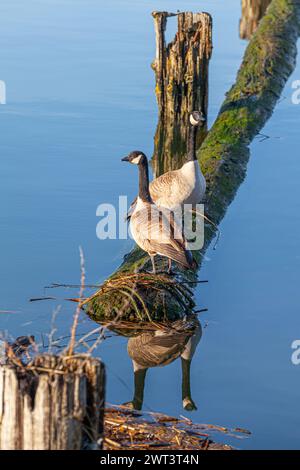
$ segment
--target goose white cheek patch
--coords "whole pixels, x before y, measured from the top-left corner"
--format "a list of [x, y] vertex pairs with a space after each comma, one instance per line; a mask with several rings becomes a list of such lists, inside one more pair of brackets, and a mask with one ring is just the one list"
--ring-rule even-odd
[[142, 157], [142, 155], [140, 155], [131, 160], [131, 163], [138, 164], [139, 164], [140, 161]]
[[192, 125], [197, 125], [198, 123], [198, 121], [194, 119], [192, 115], [190, 117], [190, 121]]

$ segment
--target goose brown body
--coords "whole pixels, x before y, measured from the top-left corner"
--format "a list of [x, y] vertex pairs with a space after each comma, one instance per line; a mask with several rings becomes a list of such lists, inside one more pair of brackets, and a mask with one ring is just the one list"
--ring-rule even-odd
[[[138, 336], [130, 338], [127, 347], [128, 353], [135, 365], [135, 370], [139, 368], [147, 368], [167, 365], [175, 360], [182, 355], [186, 355], [189, 350], [189, 359], [191, 359], [194, 352], [194, 349], [200, 340], [202, 333], [201, 326], [198, 320], [193, 318], [191, 321], [181, 320], [174, 322], [171, 326], [162, 329], [144, 333]], [[193, 351], [189, 342], [193, 344]]]
[[[190, 124], [188, 145], [187, 160], [180, 169], [169, 171], [154, 179], [149, 185], [149, 190], [152, 201], [160, 208], [164, 207], [170, 210], [175, 211], [181, 208], [186, 204], [196, 205], [202, 201], [205, 195], [206, 187], [206, 181], [202, 173], [196, 154], [196, 140], [197, 128], [203, 119], [201, 113], [194, 111], [190, 116]], [[134, 210], [136, 203], [137, 197], [132, 203], [128, 212], [127, 219], [129, 220]]]
[[185, 204], [190, 204], [194, 205], [201, 202], [205, 194], [206, 186], [205, 178], [201, 172], [198, 161], [194, 161], [186, 162], [180, 169], [167, 172], [151, 182], [149, 188], [151, 197], [157, 206], [167, 208], [171, 210], [175, 210], [179, 207]]
[[143, 201], [138, 198], [135, 208], [131, 217], [130, 226], [133, 237], [138, 245], [151, 256], [159, 255], [164, 256], [178, 263], [187, 269], [196, 267], [191, 253], [186, 247], [186, 242], [182, 233], [182, 229], [175, 221], [171, 219], [170, 214], [163, 209], [159, 209], [156, 205]]
[[186, 268], [195, 269], [197, 266], [190, 251], [186, 247], [187, 243], [182, 232], [182, 228], [176, 223], [174, 215], [165, 209], [157, 207], [153, 202], [149, 190], [149, 182], [148, 163], [147, 158], [143, 152], [139, 151], [133, 151], [122, 160], [138, 165], [139, 171], [139, 191], [137, 201], [133, 209], [130, 225], [132, 235], [138, 246], [148, 253], [151, 259], [154, 273], [155, 273], [154, 255], [159, 255], [166, 256], [169, 260], [169, 269], [171, 268], [170, 261], [173, 260]]

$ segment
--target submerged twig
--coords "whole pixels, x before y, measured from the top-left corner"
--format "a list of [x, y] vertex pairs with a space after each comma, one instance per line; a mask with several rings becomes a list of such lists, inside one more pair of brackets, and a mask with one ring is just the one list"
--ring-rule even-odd
[[33, 302], [47, 300], [56, 300], [56, 298], [54, 297], [40, 297], [38, 298], [31, 298], [30, 297], [29, 302]]

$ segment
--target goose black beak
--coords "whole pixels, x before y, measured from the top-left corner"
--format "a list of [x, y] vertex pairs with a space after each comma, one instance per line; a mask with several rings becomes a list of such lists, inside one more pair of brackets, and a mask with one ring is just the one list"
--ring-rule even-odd
[[124, 157], [120, 160], [122, 161], [129, 162], [129, 157], [127, 156], [125, 157]]

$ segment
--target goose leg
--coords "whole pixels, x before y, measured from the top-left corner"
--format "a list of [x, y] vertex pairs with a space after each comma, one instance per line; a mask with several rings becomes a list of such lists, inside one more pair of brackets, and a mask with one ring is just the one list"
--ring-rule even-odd
[[153, 270], [152, 271], [153, 274], [156, 274], [155, 259], [155, 255], [151, 255], [149, 254], [151, 261]]
[[196, 405], [192, 399], [191, 395], [190, 380], [190, 369], [191, 361], [183, 358], [181, 358], [182, 370], [182, 392], [183, 408], [188, 411], [196, 410], [197, 406]]
[[129, 402], [123, 403], [123, 405], [136, 410], [141, 410], [143, 405], [144, 391], [146, 374], [148, 369], [144, 369], [139, 369], [134, 372], [134, 395], [133, 400]]
[[145, 380], [147, 371], [147, 369], [142, 369], [134, 372], [134, 384], [135, 388], [133, 402], [133, 408], [137, 410], [141, 410], [142, 409], [144, 393]]

